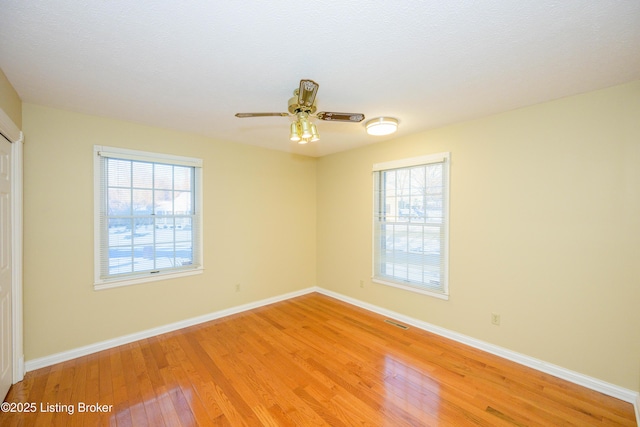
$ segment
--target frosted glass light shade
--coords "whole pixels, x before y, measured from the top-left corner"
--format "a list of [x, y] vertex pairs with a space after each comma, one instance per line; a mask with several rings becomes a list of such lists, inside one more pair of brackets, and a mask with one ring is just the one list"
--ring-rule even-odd
[[396, 132], [398, 125], [398, 120], [394, 118], [386, 117], [379, 117], [370, 120], [365, 123], [365, 126], [368, 134], [378, 136], [388, 135]]

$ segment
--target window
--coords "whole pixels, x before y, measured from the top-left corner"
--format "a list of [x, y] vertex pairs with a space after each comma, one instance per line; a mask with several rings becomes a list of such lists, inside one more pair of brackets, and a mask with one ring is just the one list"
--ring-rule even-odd
[[201, 236], [201, 160], [197, 159], [100, 146], [94, 146], [95, 222], [95, 290], [198, 273], [202, 271]]
[[374, 165], [374, 271], [373, 278], [374, 282], [385, 284], [438, 297], [444, 299], [448, 299], [447, 273], [448, 269], [448, 222], [449, 152], [433, 155], [377, 164]]

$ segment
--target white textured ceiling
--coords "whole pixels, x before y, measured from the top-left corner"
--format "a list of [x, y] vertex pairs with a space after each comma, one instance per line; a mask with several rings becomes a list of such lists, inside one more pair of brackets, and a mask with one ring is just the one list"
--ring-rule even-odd
[[318, 110], [363, 113], [369, 118], [387, 114], [400, 120], [397, 136], [640, 79], [640, 0], [581, 0], [371, 1], [317, 0], [306, 2], [282, 0], [261, 1], [75, 0], [0, 0], [0, 67], [25, 102], [207, 135], [215, 138], [319, 157], [383, 140], [366, 134], [362, 124], [317, 122], [321, 140], [302, 147], [288, 141], [288, 117], [235, 119], [235, 112], [286, 112], [288, 99], [303, 77], [319, 82]]

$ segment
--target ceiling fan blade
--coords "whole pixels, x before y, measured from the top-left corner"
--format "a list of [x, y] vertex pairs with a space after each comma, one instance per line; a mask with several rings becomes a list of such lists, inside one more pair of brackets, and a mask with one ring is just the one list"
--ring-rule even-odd
[[320, 112], [316, 114], [316, 117], [322, 120], [329, 121], [337, 121], [356, 122], [360, 122], [364, 120], [365, 116], [359, 113], [351, 113], [329, 112]]
[[290, 115], [287, 113], [278, 113], [272, 112], [274, 113], [236, 113], [235, 116], [239, 118], [261, 117], [268, 117], [275, 116], [286, 117]]
[[298, 92], [298, 103], [300, 106], [313, 107], [319, 86], [317, 83], [312, 80], [306, 80], [304, 79], [300, 81], [300, 86]]

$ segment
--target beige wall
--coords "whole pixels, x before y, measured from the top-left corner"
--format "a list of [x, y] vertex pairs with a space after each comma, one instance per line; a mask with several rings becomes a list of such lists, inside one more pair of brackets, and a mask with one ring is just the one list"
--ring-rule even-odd
[[16, 91], [6, 77], [3, 71], [0, 68], [0, 107], [20, 130], [22, 126], [22, 102]]
[[[314, 159], [248, 146], [222, 142], [197, 136], [26, 104], [22, 115], [26, 138], [24, 154], [24, 333], [25, 357], [27, 361], [86, 345], [297, 290], [315, 285], [316, 163]], [[204, 274], [101, 291], [93, 291], [93, 144], [121, 147], [202, 158], [204, 162]], [[235, 292], [235, 283], [241, 284], [241, 292]]]
[[[547, 103], [397, 139], [321, 158], [318, 163], [318, 244], [318, 286], [319, 286], [636, 391], [640, 390], [640, 81], [629, 84]], [[450, 300], [445, 301], [370, 282], [372, 261], [372, 163], [446, 151], [451, 152]], [[501, 314], [501, 326], [490, 325], [490, 312]]]

